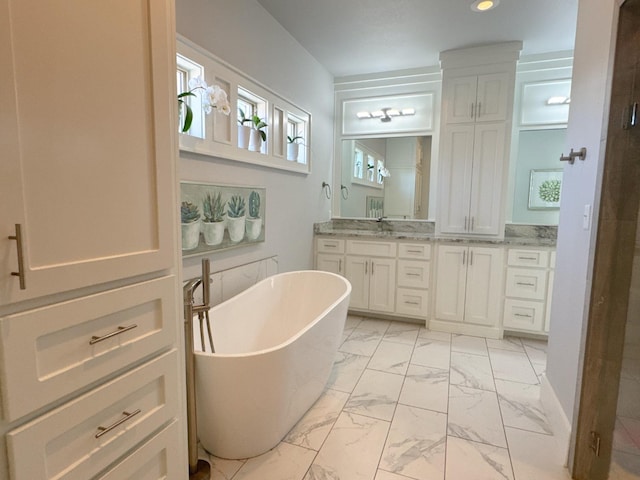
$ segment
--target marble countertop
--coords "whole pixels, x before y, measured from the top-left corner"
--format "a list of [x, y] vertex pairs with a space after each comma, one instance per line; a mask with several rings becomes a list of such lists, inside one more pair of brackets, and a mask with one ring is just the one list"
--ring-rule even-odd
[[388, 222], [379, 223], [373, 222], [361, 225], [352, 225], [348, 224], [336, 226], [331, 222], [315, 225], [314, 232], [316, 236], [343, 236], [376, 239], [427, 241], [442, 243], [477, 244], [505, 245], [543, 247], [552, 247], [556, 245], [556, 232], [555, 227], [534, 226], [507, 226], [504, 239], [451, 237], [437, 236], [431, 224], [422, 224], [417, 227], [409, 222], [401, 227]]

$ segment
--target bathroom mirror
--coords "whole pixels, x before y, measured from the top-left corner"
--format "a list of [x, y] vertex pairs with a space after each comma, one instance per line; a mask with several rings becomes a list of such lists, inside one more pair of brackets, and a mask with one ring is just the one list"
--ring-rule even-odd
[[518, 135], [517, 155], [515, 167], [512, 223], [517, 224], [548, 225], [557, 225], [559, 220], [559, 210], [561, 198], [562, 178], [562, 166], [558, 160], [565, 147], [566, 128], [553, 129], [521, 130]]
[[365, 138], [342, 140], [341, 155], [340, 217], [377, 218], [382, 216], [392, 219], [428, 219], [431, 172], [431, 160], [432, 138], [428, 136]]

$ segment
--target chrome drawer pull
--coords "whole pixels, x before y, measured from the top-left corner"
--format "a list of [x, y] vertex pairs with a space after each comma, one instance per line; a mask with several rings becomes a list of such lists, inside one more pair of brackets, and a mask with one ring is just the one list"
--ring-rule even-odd
[[519, 317], [528, 318], [532, 318], [532, 316], [530, 315], [521, 314], [515, 313], [514, 316]]
[[536, 257], [525, 257], [519, 256], [518, 259], [521, 260], [531, 260], [536, 261], [539, 259]]
[[414, 253], [419, 254], [423, 252], [420, 250], [407, 250], [408, 253]]
[[420, 276], [420, 274], [414, 273], [406, 273], [405, 275], [409, 276], [418, 277]]
[[134, 324], [126, 327], [119, 326], [117, 330], [100, 337], [96, 336], [92, 336], [88, 344], [92, 345], [98, 343], [107, 339], [123, 333], [138, 327], [137, 324]]
[[410, 305], [419, 305], [419, 302], [407, 301], [406, 301], [403, 303]]
[[327, 248], [337, 248], [337, 245], [335, 244], [325, 244], [324, 247]]
[[8, 235], [8, 239], [12, 240], [16, 240], [17, 244], [17, 252], [18, 268], [18, 272], [11, 272], [11, 276], [17, 276], [19, 279], [19, 286], [22, 291], [26, 289], [24, 264], [23, 245], [22, 235], [21, 228], [21, 224], [15, 224], [15, 235], [9, 236]]
[[535, 284], [531, 283], [521, 282], [516, 282], [517, 285], [524, 286], [528, 286], [535, 287]]
[[142, 411], [138, 409], [133, 412], [129, 413], [130, 412], [122, 411], [125, 416], [111, 425], [107, 427], [98, 426], [98, 433], [95, 434], [95, 438], [99, 438], [117, 427], [130, 419]]

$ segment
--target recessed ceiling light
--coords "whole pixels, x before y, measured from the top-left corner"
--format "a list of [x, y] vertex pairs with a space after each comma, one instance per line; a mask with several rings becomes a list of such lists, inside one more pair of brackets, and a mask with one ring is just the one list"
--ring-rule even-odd
[[484, 12], [493, 9], [499, 5], [499, 0], [475, 0], [470, 7], [473, 11], [480, 12]]

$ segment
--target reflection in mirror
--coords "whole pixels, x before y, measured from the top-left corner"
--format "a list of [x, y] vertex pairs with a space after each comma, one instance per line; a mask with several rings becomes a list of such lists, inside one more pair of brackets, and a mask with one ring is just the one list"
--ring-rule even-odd
[[384, 217], [396, 219], [427, 219], [431, 160], [431, 136], [417, 137], [371, 138], [342, 141], [341, 217], [371, 218]]
[[512, 222], [519, 224], [546, 225], [557, 225], [559, 218], [560, 195], [562, 183], [562, 167], [557, 160], [565, 147], [566, 128], [559, 129], [529, 130], [522, 130], [519, 134], [516, 167]]

